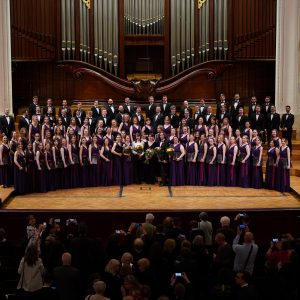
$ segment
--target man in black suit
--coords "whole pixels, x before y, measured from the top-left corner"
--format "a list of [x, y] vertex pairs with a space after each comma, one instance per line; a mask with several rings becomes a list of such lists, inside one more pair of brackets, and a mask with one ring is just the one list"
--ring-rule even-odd
[[119, 105], [117, 114], [116, 114], [115, 119], [117, 122], [119, 126], [122, 121], [123, 121], [124, 109], [123, 105]]
[[53, 271], [54, 285], [57, 289], [60, 299], [69, 300], [79, 300], [82, 292], [82, 288], [80, 274], [79, 270], [76, 268], [71, 266], [71, 262], [72, 258], [70, 253], [64, 253], [62, 256], [62, 266], [56, 267]]
[[240, 107], [239, 110], [237, 117], [236, 115], [233, 124], [234, 132], [237, 128], [238, 129], [242, 132], [245, 127], [245, 124], [248, 119], [246, 115], [244, 115], [244, 108], [242, 107]]
[[76, 124], [76, 127], [77, 125], [80, 129], [81, 128], [84, 122], [84, 118], [83, 120], [82, 115], [78, 109], [76, 112], [75, 110], [75, 116], [74, 116]]
[[230, 106], [230, 113], [232, 120], [235, 120], [237, 115], [239, 114], [239, 109], [243, 106], [240, 101], [240, 97], [239, 93], [236, 93], [234, 96], [234, 100], [232, 102]]
[[99, 120], [103, 120], [104, 126], [105, 127], [109, 127], [111, 123], [111, 120], [108, 114], [107, 115], [107, 111], [106, 108], [103, 108], [101, 114], [101, 116], [97, 119]]
[[46, 115], [45, 113], [43, 117], [47, 116], [49, 117], [49, 121], [51, 125], [51, 127], [54, 127], [56, 123], [56, 117], [54, 113], [53, 112], [53, 107], [49, 106], [48, 105], [47, 110]]
[[60, 116], [62, 120], [63, 125], [67, 128], [70, 124], [70, 118], [67, 114], [67, 109], [65, 108], [66, 109], [62, 109], [61, 112], [61, 116]]
[[278, 133], [279, 132], [280, 122], [280, 115], [276, 112], [276, 108], [275, 105], [271, 105], [270, 109], [270, 113], [267, 116], [266, 121], [267, 135], [267, 139], [270, 143], [272, 130], [276, 129]]
[[194, 127], [194, 121], [192, 117], [190, 115], [188, 110], [186, 111], [185, 111], [183, 120], [184, 118], [186, 121], [187, 126], [190, 128], [190, 131], [193, 131]]
[[143, 128], [145, 122], [144, 117], [142, 114], [142, 110], [141, 106], [137, 106], [136, 109], [136, 111], [134, 115], [133, 114], [133, 118], [134, 116], [138, 118], [138, 122], [142, 129], [142, 126]]
[[291, 154], [292, 152], [292, 135], [294, 120], [294, 115], [290, 113], [291, 108], [288, 104], [286, 107], [286, 113], [282, 115], [281, 121], [281, 125], [280, 125], [282, 132], [282, 137], [287, 139], [288, 141], [288, 145], [290, 149]]
[[135, 110], [134, 105], [133, 107], [130, 103], [131, 101], [129, 97], [126, 97], [124, 101], [125, 101], [125, 104], [123, 105], [124, 109], [124, 113], [126, 113], [131, 117], [135, 112]]
[[44, 124], [43, 123], [43, 121], [44, 117], [41, 111], [41, 108], [38, 106], [37, 105], [35, 114], [37, 117], [37, 119], [40, 125]]
[[252, 115], [254, 115], [256, 114], [256, 108], [258, 104], [257, 102], [257, 98], [254, 96], [251, 97], [251, 102], [248, 107], [248, 117], [251, 121]]
[[219, 99], [219, 101], [217, 103], [217, 108], [216, 113], [217, 117], [219, 115], [221, 111], [221, 107], [224, 106], [226, 107], [226, 111], [228, 111], [228, 102], [226, 101], [225, 94], [223, 93], [221, 93]]
[[254, 115], [253, 113], [250, 117], [251, 128], [254, 129], [256, 129], [259, 135], [263, 140], [265, 143], [265, 139], [264, 135], [266, 127], [265, 124], [265, 117], [261, 112], [261, 107], [260, 105], [256, 105], [256, 110]]
[[101, 113], [101, 109], [100, 109], [98, 100], [96, 100], [95, 99], [94, 104], [91, 108], [92, 114], [92, 118], [97, 119], [100, 117]]
[[29, 107], [29, 117], [31, 121], [32, 116], [36, 113], [36, 109], [38, 105], [39, 107], [38, 102], [38, 98], [37, 96], [33, 96], [32, 102]]
[[86, 114], [84, 110], [82, 108], [82, 104], [83, 103], [79, 102], [78, 101], [77, 108], [78, 109], [74, 110], [73, 115], [73, 117], [77, 117], [75, 116], [79, 117], [79, 115], [82, 120], [82, 122], [83, 122], [86, 116]]
[[53, 99], [49, 98], [48, 97], [46, 105], [43, 109], [43, 114], [46, 115], [50, 107], [52, 110], [52, 112], [55, 117], [56, 110], [52, 102], [52, 100]]
[[230, 116], [230, 115], [227, 111], [227, 109], [225, 105], [224, 104], [220, 106], [220, 111], [218, 115], [217, 116], [218, 123], [220, 126], [223, 122], [224, 118], [227, 118], [229, 122], [230, 123], [231, 123]]
[[21, 128], [25, 128], [29, 133], [29, 127], [30, 123], [28, 110], [25, 110], [22, 116], [20, 117], [18, 127], [20, 131]]
[[107, 113], [111, 119], [114, 119], [118, 112], [117, 108], [114, 105], [113, 99], [109, 98], [111, 99], [108, 99], [107, 105], [106, 109], [107, 107]]
[[149, 117], [151, 121], [152, 120], [154, 115], [155, 115], [155, 109], [154, 98], [153, 96], [149, 96], [148, 99], [149, 103], [146, 107], [146, 116], [148, 119]]
[[203, 118], [206, 114], [207, 112], [207, 105], [205, 104], [205, 100], [206, 99], [202, 98], [200, 100], [199, 110], [200, 108], [200, 114]]
[[11, 138], [11, 135], [14, 130], [15, 132], [15, 124], [14, 117], [9, 115], [9, 110], [10, 109], [6, 108], [3, 115], [0, 120], [0, 126], [1, 130], [0, 131], [4, 134], [9, 138]]
[[174, 105], [172, 105], [170, 109], [171, 111], [169, 115], [171, 126], [172, 124], [172, 127], [177, 129], [179, 126], [180, 120], [177, 114], [176, 113], [176, 106]]
[[194, 110], [193, 120], [195, 125], [199, 124], [198, 123], [198, 119], [199, 119], [201, 115], [200, 113], [200, 109], [199, 105], [195, 105]]
[[62, 110], [65, 110], [66, 112], [66, 116], [69, 118], [71, 118], [72, 114], [71, 112], [71, 108], [67, 105], [67, 100], [63, 99], [65, 100], [62, 100], [62, 105], [63, 106], [59, 107], [58, 115], [61, 116], [62, 114]]
[[271, 107], [272, 103], [271, 102], [271, 98], [270, 96], [266, 96], [265, 99], [264, 103], [262, 105], [262, 112], [263, 114], [268, 115], [271, 111]]
[[189, 105], [188, 101], [186, 99], [183, 103], [183, 107], [181, 108], [179, 118], [180, 116], [180, 120], [184, 118], [186, 110], [187, 111], [189, 112], [189, 116], [192, 116], [192, 109]]
[[87, 117], [86, 118], [88, 119], [90, 134], [93, 135], [95, 133], [96, 125], [98, 119], [97, 118], [93, 118], [93, 114], [92, 111], [88, 111]]
[[236, 297], [233, 299], [240, 300], [257, 300], [258, 298], [256, 291], [254, 286], [249, 283], [250, 281], [251, 276], [248, 272], [244, 271], [241, 271], [237, 273], [235, 277], [235, 281], [239, 288], [238, 288], [236, 292]]
[[160, 104], [161, 112], [163, 116], [166, 116], [170, 114], [170, 109], [171, 105], [172, 104], [168, 103], [168, 98], [165, 94], [162, 98], [162, 103]]
[[156, 106], [156, 112], [152, 120], [152, 125], [155, 133], [157, 132], [157, 128], [158, 126], [163, 124], [163, 115], [162, 115], [160, 106]]
[[213, 107], [209, 106], [208, 105], [206, 113], [204, 117], [204, 121], [205, 125], [209, 126], [211, 123], [211, 119], [213, 116], [212, 112], [212, 108]]

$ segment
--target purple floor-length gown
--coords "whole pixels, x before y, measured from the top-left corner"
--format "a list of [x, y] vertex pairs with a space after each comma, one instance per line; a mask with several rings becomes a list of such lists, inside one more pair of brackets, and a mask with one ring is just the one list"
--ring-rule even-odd
[[[121, 156], [114, 155], [113, 162], [113, 184], [116, 185], [123, 185], [123, 156], [119, 157]], [[123, 147], [122, 146], [117, 144], [115, 148], [115, 152], [120, 153], [124, 152], [123, 151]]]
[[[226, 163], [225, 165], [226, 160], [223, 156], [223, 148], [226, 147], [224, 143], [217, 145], [217, 157], [216, 176], [216, 185], [219, 186], [225, 186], [226, 184]], [[224, 164], [222, 164], [223, 158], [224, 160]], [[226, 156], [226, 151], [225, 154]]]
[[259, 166], [257, 166], [257, 164], [259, 160], [260, 150], [262, 146], [260, 146], [252, 149], [252, 177], [251, 175], [252, 181], [252, 187], [255, 188], [259, 189], [263, 187], [263, 183], [262, 164], [262, 160]]
[[236, 186], [237, 182], [236, 171], [236, 166], [234, 165], [232, 165], [234, 154], [234, 150], [237, 145], [235, 145], [233, 146], [228, 148], [226, 153], [227, 163], [227, 181], [226, 186], [232, 187]]
[[18, 169], [20, 168], [15, 164], [14, 165], [14, 189], [17, 194], [24, 194], [26, 191], [26, 159], [24, 154], [18, 153], [17, 156], [17, 160], [20, 166], [22, 166], [22, 170]]
[[269, 189], [275, 189], [276, 185], [276, 177], [277, 167], [275, 167], [276, 161], [277, 160], [276, 149], [274, 146], [273, 148], [269, 149], [267, 153], [266, 171], [265, 182], [265, 187]]
[[170, 167], [170, 181], [169, 181], [172, 186], [180, 186], [185, 184], [184, 169], [184, 164], [183, 159], [179, 161], [176, 161], [176, 157], [177, 159], [181, 154], [180, 148], [180, 144], [176, 144], [178, 145], [172, 145], [172, 147], [174, 150], [173, 159], [171, 160]]
[[186, 177], [186, 184], [189, 185], [196, 185], [196, 181], [197, 177], [196, 169], [197, 163], [192, 161], [195, 155], [195, 142], [194, 142], [191, 144], [188, 143], [186, 147], [187, 156], [187, 160]]
[[287, 151], [288, 147], [284, 148], [284, 150], [281, 146], [280, 151], [280, 157], [277, 170], [276, 189], [281, 192], [289, 192], [290, 190], [290, 171], [291, 170], [287, 169], [288, 161], [288, 155]]
[[103, 153], [104, 156], [108, 159], [109, 159], [109, 162], [108, 162], [104, 160], [101, 161], [102, 170], [101, 173], [101, 184], [104, 186], [108, 186], [112, 185], [113, 166], [112, 155], [111, 150], [109, 147], [108, 150], [105, 146]]
[[207, 186], [215, 186], [216, 184], [216, 158], [213, 163], [214, 164], [210, 164], [211, 161], [214, 155], [214, 147], [209, 147], [207, 151], [206, 162], [206, 166], [207, 170], [206, 175], [207, 173]]
[[202, 159], [204, 155], [204, 148], [205, 142], [203, 143], [199, 143], [199, 146], [197, 159], [198, 163], [197, 172], [197, 185], [203, 186], [206, 185], [206, 174], [205, 165], [205, 161], [201, 162]]
[[247, 153], [246, 148], [247, 144], [245, 144], [240, 147], [239, 160], [239, 186], [241, 187], [248, 188], [250, 187], [250, 183], [249, 164], [249, 157], [244, 163], [240, 162], [247, 156]]

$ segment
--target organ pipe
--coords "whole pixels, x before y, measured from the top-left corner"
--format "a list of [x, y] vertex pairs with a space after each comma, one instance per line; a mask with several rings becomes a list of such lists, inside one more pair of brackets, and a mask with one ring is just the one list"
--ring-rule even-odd
[[62, 42], [62, 52], [63, 60], [67, 59], [66, 58], [66, 46], [67, 48], [66, 41], [66, 6], [66, 0], [62, 0], [61, 3], [61, 12], [62, 18], [61, 22]]

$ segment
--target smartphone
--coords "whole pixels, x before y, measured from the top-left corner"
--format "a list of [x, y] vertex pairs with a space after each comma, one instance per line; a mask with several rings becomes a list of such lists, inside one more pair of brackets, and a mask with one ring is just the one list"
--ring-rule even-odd
[[45, 221], [43, 224], [44, 227], [47, 227], [47, 223]]
[[115, 230], [115, 232], [116, 234], [120, 234], [122, 232], [119, 230]]
[[275, 243], [279, 242], [279, 239], [278, 238], [274, 238], [273, 237], [272, 242]]
[[71, 218], [67, 220], [70, 222], [76, 222], [76, 219], [73, 219]]
[[61, 219], [57, 218], [58, 219], [54, 219], [54, 223], [60, 223], [61, 221]]
[[241, 230], [246, 228], [247, 226], [244, 224], [240, 224], [239, 227]]
[[176, 278], [177, 277], [181, 277], [182, 275], [182, 273], [175, 273]]
[[240, 213], [239, 216], [240, 218], [245, 217], [245, 214], [244, 213]]

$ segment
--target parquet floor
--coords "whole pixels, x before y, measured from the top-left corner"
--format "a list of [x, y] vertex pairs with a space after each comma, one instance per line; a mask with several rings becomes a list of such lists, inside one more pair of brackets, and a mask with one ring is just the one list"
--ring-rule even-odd
[[[251, 209], [300, 208], [300, 201], [292, 194], [288, 193], [284, 194], [274, 191], [262, 189], [260, 190], [239, 188], [219, 187], [196, 187], [192, 186], [172, 187], [160, 187], [157, 185], [131, 185], [123, 188], [115, 187], [80, 188], [69, 190], [60, 190], [43, 194], [38, 193], [14, 197], [11, 201], [7, 203], [4, 209], [26, 209], [33, 210], [37, 209], [42, 210], [48, 209], [53, 210], [57, 209], [64, 210], [135, 210], [184, 210], [211, 209]], [[300, 186], [300, 177], [292, 177], [294, 184]]]

